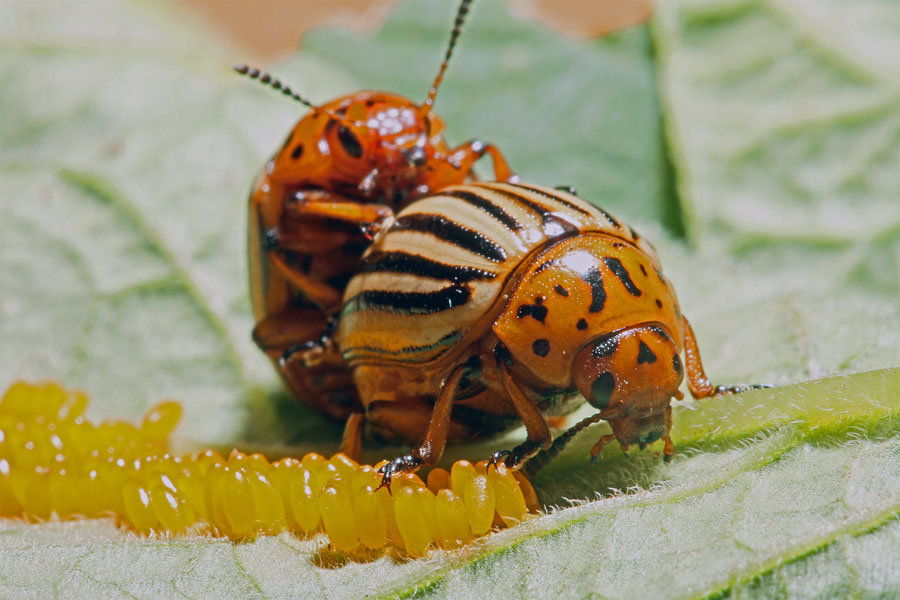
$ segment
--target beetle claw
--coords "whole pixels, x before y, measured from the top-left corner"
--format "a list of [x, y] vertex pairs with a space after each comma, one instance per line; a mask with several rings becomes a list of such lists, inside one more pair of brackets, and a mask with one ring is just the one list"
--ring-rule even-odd
[[390, 495], [391, 492], [391, 484], [392, 478], [396, 475], [414, 472], [425, 462], [419, 457], [412, 454], [398, 457], [383, 465], [377, 471], [383, 474], [382, 481], [375, 490], [376, 492], [383, 487], [387, 488]]
[[717, 385], [715, 388], [714, 395], [726, 395], [737, 394], [756, 389], [766, 389], [774, 387], [772, 384], [736, 384], [731, 386], [721, 385]]
[[506, 462], [502, 459], [504, 459], [512, 454], [510, 450], [500, 450], [493, 453], [490, 457], [487, 462], [487, 467], [494, 466], [495, 470], [500, 462]]

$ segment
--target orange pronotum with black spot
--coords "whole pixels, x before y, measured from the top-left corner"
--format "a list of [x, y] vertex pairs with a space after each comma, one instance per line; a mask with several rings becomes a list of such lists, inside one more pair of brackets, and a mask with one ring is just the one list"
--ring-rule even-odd
[[[552, 443], [545, 416], [569, 413], [584, 398], [599, 411], [592, 420], [608, 420], [614, 433], [599, 440], [591, 453], [595, 456], [614, 438], [624, 447], [664, 440], [666, 457], [672, 455], [670, 399], [683, 397], [678, 390], [686, 371], [689, 389], [696, 398], [740, 390], [713, 386], [705, 376], [694, 337], [652, 246], [625, 224], [571, 194], [537, 186], [500, 183], [476, 183], [446, 188], [405, 208], [367, 252], [362, 269], [348, 284], [336, 339], [358, 387], [369, 430], [416, 445], [411, 454], [397, 459], [384, 468], [386, 484], [394, 474], [437, 462], [447, 442], [499, 432], [524, 422], [528, 439], [511, 451], [494, 455], [514, 469]], [[359, 419], [352, 419], [344, 438], [352, 448], [361, 430]]]
[[345, 284], [356, 270], [372, 236], [395, 212], [414, 200], [447, 186], [473, 180], [472, 165], [486, 153], [492, 158], [496, 180], [509, 181], [516, 179], [496, 147], [476, 140], [451, 149], [443, 138], [444, 122], [430, 110], [471, 1], [461, 1], [446, 55], [426, 100], [420, 105], [400, 95], [362, 90], [317, 107], [266, 72], [240, 65], [235, 70], [283, 92], [312, 109], [295, 126], [278, 152], [265, 166], [250, 196], [248, 231], [251, 292], [256, 325], [253, 335], [258, 346], [269, 355], [286, 385], [298, 398], [331, 417], [342, 420], [359, 406], [348, 372], [330, 343], [329, 318], [339, 309]]

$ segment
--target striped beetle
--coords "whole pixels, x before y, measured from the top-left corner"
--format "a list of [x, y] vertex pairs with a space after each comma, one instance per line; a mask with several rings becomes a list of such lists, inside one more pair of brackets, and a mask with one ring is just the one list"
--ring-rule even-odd
[[[663, 440], [665, 458], [672, 456], [670, 399], [684, 397], [678, 389], [687, 370], [688, 387], [695, 399], [744, 389], [712, 385], [706, 377], [691, 327], [680, 311], [675, 292], [663, 274], [655, 249], [629, 226], [571, 194], [538, 186], [500, 183], [475, 183], [450, 187], [406, 207], [366, 253], [362, 269], [347, 286], [336, 338], [358, 388], [369, 429], [376, 434], [418, 445], [408, 454], [383, 466], [385, 485], [395, 474], [437, 462], [447, 442], [496, 433], [524, 422], [528, 439], [511, 451], [497, 452], [491, 460], [516, 469], [552, 441], [545, 416], [564, 414], [576, 408], [582, 396], [610, 423], [613, 433], [602, 437], [590, 451], [594, 458], [615, 438], [624, 448]], [[362, 433], [361, 419], [350, 419], [345, 437], [352, 446]]]
[[294, 127], [281, 148], [265, 166], [250, 195], [248, 229], [251, 294], [256, 325], [253, 332], [254, 342], [271, 358], [287, 388], [301, 400], [335, 419], [344, 420], [357, 403], [350, 377], [330, 343], [329, 317], [339, 310], [343, 288], [359, 264], [360, 257], [383, 220], [413, 200], [449, 185], [463, 183], [473, 178], [472, 165], [487, 153], [492, 159], [495, 179], [508, 182], [516, 179], [497, 147], [475, 140], [451, 150], [442, 136], [445, 124], [431, 109], [472, 0], [461, 0], [443, 63], [425, 101], [420, 105], [399, 95], [365, 90], [338, 98], [317, 107], [266, 72], [242, 65], [234, 69], [281, 92], [311, 109]]

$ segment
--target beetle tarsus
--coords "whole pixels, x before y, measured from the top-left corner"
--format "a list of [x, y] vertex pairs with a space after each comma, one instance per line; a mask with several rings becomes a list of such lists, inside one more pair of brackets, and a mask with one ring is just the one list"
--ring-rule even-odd
[[566, 192], [574, 196], [578, 196], [577, 190], [574, 186], [568, 185], [555, 186], [554, 189]]
[[736, 384], [734, 385], [717, 385], [714, 391], [714, 395], [727, 395], [743, 393], [750, 390], [761, 389], [766, 389], [774, 387], [770, 384]]
[[490, 457], [487, 462], [488, 467], [492, 466], [497, 469], [497, 466], [502, 460], [510, 455], [512, 451], [506, 450], [500, 450], [493, 453]]
[[415, 472], [425, 462], [419, 457], [412, 454], [398, 457], [383, 465], [379, 468], [378, 472], [384, 474], [381, 482], [375, 491], [383, 487], [387, 488], [389, 493], [391, 493], [391, 484], [392, 478], [396, 475]]

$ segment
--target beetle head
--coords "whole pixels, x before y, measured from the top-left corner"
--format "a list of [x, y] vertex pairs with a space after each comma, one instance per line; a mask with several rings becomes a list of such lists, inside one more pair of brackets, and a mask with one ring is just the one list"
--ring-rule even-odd
[[672, 338], [660, 327], [651, 325], [628, 328], [596, 339], [580, 350], [573, 361], [572, 383], [592, 406], [609, 422], [618, 441], [625, 446], [635, 444], [642, 447], [660, 439], [670, 430], [670, 401], [673, 396], [678, 396], [678, 388], [683, 377], [680, 358]]

